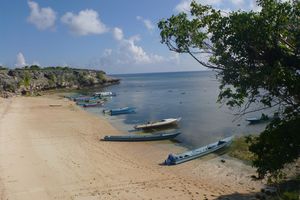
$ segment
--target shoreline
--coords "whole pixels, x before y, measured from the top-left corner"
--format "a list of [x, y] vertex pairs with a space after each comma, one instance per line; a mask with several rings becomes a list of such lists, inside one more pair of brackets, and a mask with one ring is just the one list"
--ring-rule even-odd
[[[264, 184], [260, 182], [251, 181], [251, 177], [255, 170], [239, 161], [222, 156], [220, 157], [214, 154], [176, 166], [161, 166], [160, 164], [172, 150], [182, 152], [185, 148], [175, 145], [168, 141], [134, 143], [117, 143], [101, 142], [100, 138], [107, 134], [116, 134], [120, 132], [103, 117], [92, 114], [78, 107], [74, 103], [54, 95], [48, 95], [40, 97], [14, 97], [10, 100], [0, 99], [0, 175], [1, 199], [100, 199], [168, 199], [221, 199], [227, 197], [231, 199], [252, 199]], [[59, 107], [50, 107], [49, 104], [63, 105]], [[222, 164], [221, 159], [226, 161]]]

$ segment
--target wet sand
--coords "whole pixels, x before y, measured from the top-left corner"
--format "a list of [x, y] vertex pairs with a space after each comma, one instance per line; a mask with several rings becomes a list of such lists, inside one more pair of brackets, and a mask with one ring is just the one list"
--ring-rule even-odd
[[[53, 95], [40, 97], [17, 97], [9, 99], [0, 99], [0, 199], [16, 200], [55, 199], [80, 199], [84, 200], [105, 199], [198, 199], [251, 199], [260, 189], [263, 184], [251, 180], [250, 176], [256, 173], [254, 169], [237, 160], [222, 156], [212, 155], [176, 166], [164, 166], [160, 165], [171, 151], [175, 153], [185, 151], [183, 147], [177, 146], [168, 141], [130, 143], [122, 142], [103, 142], [98, 139], [108, 134], [121, 134], [108, 121], [101, 117], [88, 113], [67, 100]], [[220, 161], [225, 158], [225, 163]]]

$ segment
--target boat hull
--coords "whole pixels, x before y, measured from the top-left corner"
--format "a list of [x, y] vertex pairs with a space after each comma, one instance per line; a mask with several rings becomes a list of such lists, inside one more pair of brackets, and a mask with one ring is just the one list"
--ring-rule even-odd
[[83, 107], [99, 107], [103, 105], [103, 103], [96, 103], [92, 104], [83, 104]]
[[136, 111], [134, 110], [135, 108], [130, 107], [126, 107], [124, 108], [115, 109], [107, 110], [103, 110], [104, 115], [106, 113], [110, 113], [108, 114], [113, 115], [128, 114], [133, 113]]
[[116, 115], [127, 114], [134, 113], [134, 112], [133, 108], [132, 110], [120, 111], [110, 111], [111, 116], [112, 115]]
[[163, 122], [164, 121], [152, 122], [152, 123], [150, 122], [146, 124], [142, 124], [134, 126], [135, 129], [150, 129], [154, 128], [163, 127], [175, 125], [182, 119], [180, 118], [176, 118], [178, 119], [167, 119], [165, 120], [169, 120], [171, 121], [167, 121]]
[[154, 134], [136, 135], [132, 135], [110, 136], [106, 136], [101, 140], [106, 141], [116, 141], [123, 142], [121, 141], [127, 142], [131, 142], [146, 141], [150, 141], [163, 140], [170, 139], [174, 138], [180, 134], [182, 134], [179, 132], [175, 132], [177, 133], [168, 133]]
[[230, 145], [232, 142], [233, 136], [229, 137], [219, 141], [200, 148], [190, 151], [181, 154], [175, 155], [170, 154], [164, 163], [167, 165], [175, 165], [179, 164], [195, 159], [203, 156], [216, 151]]

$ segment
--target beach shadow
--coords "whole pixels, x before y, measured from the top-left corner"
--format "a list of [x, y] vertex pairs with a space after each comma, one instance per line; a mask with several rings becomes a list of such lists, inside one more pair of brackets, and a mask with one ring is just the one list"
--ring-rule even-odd
[[153, 128], [143, 129], [142, 131], [146, 133], [153, 133], [158, 132], [169, 131], [167, 132], [172, 131], [179, 130], [179, 126], [176, 124], [172, 125], [167, 125], [160, 127]]
[[[268, 185], [261, 189], [261, 192], [252, 192], [244, 194], [238, 193], [234, 193], [220, 196], [215, 198], [214, 200], [236, 200], [263, 199], [268, 200], [281, 199], [299, 199], [300, 195], [300, 177], [296, 177], [282, 182], [276, 185]], [[287, 196], [288, 194], [289, 198], [287, 198], [286, 194]]]
[[252, 199], [250, 200], [260, 199], [264, 199], [264, 194], [260, 193], [249, 193], [245, 194], [237, 193], [232, 193], [234, 194], [222, 195], [220, 196], [215, 198], [214, 200], [248, 200]]

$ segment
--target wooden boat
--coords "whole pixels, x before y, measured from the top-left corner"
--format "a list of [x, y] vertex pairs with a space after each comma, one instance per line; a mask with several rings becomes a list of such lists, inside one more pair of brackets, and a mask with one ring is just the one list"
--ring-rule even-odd
[[66, 98], [70, 100], [74, 100], [76, 98], [84, 96], [79, 94], [78, 94], [75, 94], [71, 95], [65, 95], [64, 98]]
[[110, 136], [106, 136], [101, 140], [108, 141], [128, 141], [132, 142], [137, 141], [151, 141], [160, 140], [171, 139], [181, 134], [180, 132], [177, 132], [173, 133], [166, 133], [148, 134], [142, 134], [136, 135], [138, 134], [132, 135], [128, 135]]
[[101, 97], [117, 96], [116, 95], [116, 93], [112, 92], [96, 92], [95, 91], [94, 96]]
[[181, 118], [170, 118], [166, 119], [163, 119], [159, 121], [149, 122], [147, 122], [147, 123], [134, 126], [135, 129], [143, 129], [159, 127], [169, 125], [175, 124], [181, 120]]
[[167, 165], [174, 165], [178, 164], [195, 159], [196, 158], [200, 157], [218, 150], [222, 148], [231, 144], [233, 137], [234, 136], [231, 136], [208, 145], [180, 154], [169, 154], [168, 158], [166, 159], [164, 163]]
[[97, 102], [93, 103], [89, 103], [83, 104], [83, 107], [96, 107], [101, 106], [105, 103], [101, 102]]
[[83, 97], [79, 97], [72, 99], [77, 102], [78, 101], [83, 101], [87, 102], [93, 100], [97, 100], [100, 98], [96, 97], [86, 96], [81, 96]]
[[263, 121], [259, 118], [255, 117], [251, 117], [244, 119], [249, 122], [251, 124], [259, 123]]
[[127, 114], [135, 112], [135, 108], [131, 107], [122, 107], [124, 108], [120, 108], [108, 110], [103, 110], [103, 113], [108, 113], [112, 115]]
[[247, 120], [250, 124], [254, 124], [268, 121], [272, 119], [277, 116], [278, 117], [275, 113], [274, 116], [270, 118], [268, 115], [262, 114], [261, 117], [252, 117], [246, 118], [246, 122]]
[[95, 100], [81, 101], [77, 101], [76, 104], [79, 105], [83, 106], [85, 104], [102, 103], [104, 103], [104, 101], [99, 99], [95, 99]]

